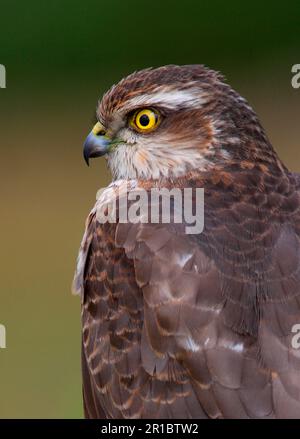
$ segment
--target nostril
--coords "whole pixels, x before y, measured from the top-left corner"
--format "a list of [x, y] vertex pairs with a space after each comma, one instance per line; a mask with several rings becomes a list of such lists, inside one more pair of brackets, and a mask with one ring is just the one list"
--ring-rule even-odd
[[106, 134], [106, 131], [103, 125], [99, 122], [97, 122], [94, 126], [92, 130], [92, 133], [96, 136], [102, 136]]
[[105, 130], [101, 130], [95, 134], [97, 135], [95, 136], [104, 136], [106, 134]]

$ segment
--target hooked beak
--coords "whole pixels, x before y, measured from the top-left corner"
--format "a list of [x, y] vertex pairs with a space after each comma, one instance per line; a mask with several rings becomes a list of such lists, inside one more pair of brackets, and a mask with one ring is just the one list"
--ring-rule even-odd
[[111, 145], [111, 139], [104, 134], [105, 132], [103, 127], [98, 121], [87, 137], [84, 144], [83, 151], [83, 156], [88, 166], [89, 164], [89, 159], [102, 156], [108, 153], [109, 149]]

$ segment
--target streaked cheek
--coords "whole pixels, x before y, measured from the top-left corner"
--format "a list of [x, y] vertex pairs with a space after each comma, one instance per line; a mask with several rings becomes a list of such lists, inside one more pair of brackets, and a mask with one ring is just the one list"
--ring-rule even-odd
[[142, 149], [142, 150], [137, 151], [135, 159], [136, 159], [136, 161], [137, 165], [141, 166], [145, 166], [149, 161], [149, 154], [146, 150]]

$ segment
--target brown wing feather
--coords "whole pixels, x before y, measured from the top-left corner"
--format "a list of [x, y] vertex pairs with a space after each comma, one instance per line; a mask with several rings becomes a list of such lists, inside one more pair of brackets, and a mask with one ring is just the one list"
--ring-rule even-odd
[[[83, 319], [83, 360], [85, 409], [87, 417], [142, 417], [181, 418], [226, 417], [233, 418], [300, 417], [300, 353], [291, 346], [291, 327], [300, 321], [300, 284], [299, 195], [295, 186], [295, 180], [270, 182], [267, 176], [260, 176], [251, 187], [244, 174], [235, 180], [236, 187], [227, 186], [222, 178], [205, 181], [205, 231], [197, 237], [188, 237], [170, 226], [157, 224], [98, 224], [94, 215], [88, 226], [87, 237], [91, 237], [85, 256]], [[202, 185], [203, 182], [189, 182], [189, 185]]]

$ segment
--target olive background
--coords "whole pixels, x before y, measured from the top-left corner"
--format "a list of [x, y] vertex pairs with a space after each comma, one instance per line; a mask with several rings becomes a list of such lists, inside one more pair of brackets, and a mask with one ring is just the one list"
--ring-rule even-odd
[[292, 65], [300, 62], [300, 3], [296, 1], [281, 2], [200, 0], [170, 1], [112, 0], [84, 1], [72, 0], [34, 1], [0, 0], [0, 63], [7, 67], [7, 89], [0, 89], [0, 184], [1, 204], [0, 228], [1, 234], [0, 321], [7, 328], [7, 349], [0, 349], [0, 418], [75, 418], [83, 416], [82, 407], [80, 365], [80, 299], [71, 295], [70, 287], [85, 219], [94, 202], [97, 190], [110, 182], [104, 159], [93, 160], [89, 169], [82, 160], [82, 144], [93, 123], [96, 102], [109, 86], [134, 70], [171, 63], [180, 64], [202, 63], [222, 72], [230, 84], [246, 97], [257, 112], [274, 146], [284, 161], [292, 170], [300, 172], [299, 133], [300, 90], [291, 87]]

